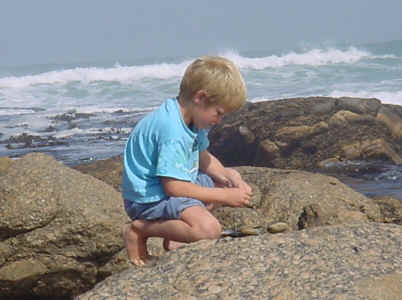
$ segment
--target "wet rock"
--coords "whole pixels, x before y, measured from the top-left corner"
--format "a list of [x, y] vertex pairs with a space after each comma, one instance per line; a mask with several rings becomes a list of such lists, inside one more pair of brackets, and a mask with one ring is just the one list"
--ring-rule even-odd
[[363, 178], [384, 172], [385, 172], [386, 168], [383, 162], [378, 160], [372, 161], [341, 160], [338, 158], [332, 158], [323, 161], [319, 163], [320, 172], [337, 177], [341, 179], [349, 178]]
[[123, 168], [122, 157], [121, 155], [117, 156], [104, 160], [98, 160], [91, 163], [86, 164], [82, 164], [74, 166], [73, 168], [85, 174], [88, 174], [105, 182], [109, 184], [114, 187], [117, 191], [121, 192], [121, 184]]
[[95, 115], [91, 113], [77, 113], [76, 110], [71, 110], [67, 112], [59, 115], [57, 115], [51, 118], [57, 121], [63, 121], [70, 122], [74, 120], [81, 119], [87, 119]]
[[402, 164], [402, 158], [391, 146], [391, 145], [382, 139], [376, 139], [374, 140], [366, 140], [362, 142], [356, 142], [352, 144], [347, 144], [342, 147], [342, 157], [348, 160], [384, 160], [391, 161], [396, 164]]
[[55, 132], [57, 130], [56, 127], [55, 127], [51, 125], [47, 127], [42, 131], [45, 132]]
[[52, 136], [44, 137], [34, 135], [30, 135], [26, 133], [23, 133], [17, 136], [12, 136], [6, 140], [1, 141], [2, 144], [6, 144], [6, 148], [11, 149], [18, 149], [35, 148], [39, 148], [52, 146], [63, 145], [69, 145], [66, 141], [62, 139], [58, 139]]
[[254, 143], [255, 139], [255, 135], [246, 127], [244, 126], [240, 126], [239, 129], [239, 134], [244, 138], [245, 144], [245, 145]]
[[338, 110], [345, 110], [353, 112], [357, 114], [363, 115], [367, 115], [376, 116], [378, 112], [382, 105], [380, 100], [373, 98], [371, 98], [367, 99], [363, 98], [341, 97], [336, 100], [336, 105]]
[[390, 105], [386, 106], [382, 106], [377, 116], [377, 120], [384, 123], [390, 130], [394, 138], [400, 141], [402, 141], [402, 107], [394, 105]]
[[28, 123], [24, 123], [26, 122], [22, 123], [13, 125], [4, 126], [7, 128], [25, 128], [25, 129], [29, 127]]
[[348, 124], [355, 122], [359, 122], [363, 123], [364, 122], [368, 123], [370, 122], [375, 123], [375, 118], [369, 115], [362, 115], [347, 111], [341, 110], [343, 111], [339, 111], [332, 116], [329, 120], [329, 125], [331, 126], [342, 127], [346, 127], [350, 125]]
[[381, 221], [385, 223], [392, 223], [402, 225], [402, 202], [398, 199], [388, 196], [380, 196], [372, 198], [375, 202], [380, 208], [382, 216], [383, 219]]
[[276, 132], [276, 139], [286, 143], [293, 143], [299, 141], [299, 140], [308, 138], [312, 136], [320, 133], [327, 130], [328, 126], [325, 122], [321, 122], [317, 124], [314, 124], [314, 126], [306, 126], [304, 125], [300, 126], [284, 127], [280, 129]]
[[[310, 97], [260, 102], [247, 105], [239, 111], [229, 116], [220, 124], [211, 130], [210, 135], [211, 144], [210, 151], [215, 155], [227, 166], [245, 165], [252, 166], [261, 166], [285, 169], [294, 169], [315, 170], [320, 167], [320, 162], [336, 157], [341, 161], [355, 159], [370, 161], [379, 159], [396, 164], [401, 163], [402, 151], [402, 106], [383, 104], [377, 99]], [[239, 138], [239, 127], [244, 127], [254, 134], [253, 143], [249, 143], [245, 147], [245, 140]]]
[[266, 140], [261, 141], [258, 146], [256, 155], [255, 160], [256, 162], [261, 164], [268, 163], [274, 160], [278, 157], [280, 156], [280, 149], [277, 144], [273, 142], [268, 139], [264, 139]]

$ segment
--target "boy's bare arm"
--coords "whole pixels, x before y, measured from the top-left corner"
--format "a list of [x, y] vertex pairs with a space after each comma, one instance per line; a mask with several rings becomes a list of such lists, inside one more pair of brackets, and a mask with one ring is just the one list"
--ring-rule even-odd
[[240, 174], [236, 170], [232, 169], [225, 168], [217, 158], [208, 151], [206, 150], [200, 153], [200, 165], [199, 167], [201, 171], [207, 174], [219, 185], [226, 187], [237, 187], [245, 190], [251, 194], [251, 187], [242, 179]]
[[226, 175], [226, 171], [225, 168], [216, 157], [212, 155], [209, 151], [205, 150], [206, 151], [200, 152], [199, 159], [199, 169], [203, 172], [209, 175], [215, 182], [224, 186], [230, 186], [230, 183]]
[[178, 180], [173, 178], [165, 177], [161, 177], [162, 183], [165, 191], [169, 196], [176, 197], [185, 197], [197, 199], [207, 204], [210, 203], [215, 203], [235, 207], [247, 206], [250, 205], [251, 193], [239, 188], [212, 188], [204, 187], [190, 182]]

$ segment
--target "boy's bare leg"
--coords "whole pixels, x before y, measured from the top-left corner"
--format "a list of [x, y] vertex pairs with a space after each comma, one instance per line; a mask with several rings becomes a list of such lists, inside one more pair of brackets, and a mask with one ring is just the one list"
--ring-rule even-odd
[[[177, 249], [187, 244], [188, 243], [182, 242], [180, 242], [172, 240], [165, 238], [163, 241], [163, 247], [165, 251], [168, 251]], [[208, 204], [207, 203], [206, 207], [208, 211], [213, 211], [217, 206], [212, 203]]]
[[138, 266], [143, 266], [150, 257], [147, 250], [146, 243], [147, 239], [142, 236], [137, 229], [135, 225], [142, 221], [136, 220], [129, 224], [123, 225], [122, 232], [123, 238], [127, 252], [129, 258], [132, 263]]
[[179, 243], [183, 244], [193, 242], [204, 239], [216, 239], [220, 237], [221, 227], [219, 223], [213, 215], [206, 209], [200, 206], [194, 206], [185, 209], [181, 214], [181, 219], [152, 221], [145, 221], [139, 223], [138, 232], [142, 233], [144, 237], [160, 237], [165, 239], [164, 246], [169, 248], [173, 246], [173, 240], [176, 246]]
[[163, 241], [163, 247], [165, 251], [169, 251], [177, 249], [187, 244], [188, 243], [182, 242], [178, 242], [171, 240], [165, 238]]

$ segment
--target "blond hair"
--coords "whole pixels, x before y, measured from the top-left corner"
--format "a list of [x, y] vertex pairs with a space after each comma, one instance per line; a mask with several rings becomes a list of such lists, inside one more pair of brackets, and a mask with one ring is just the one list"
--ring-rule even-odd
[[180, 87], [179, 99], [186, 102], [191, 101], [194, 95], [201, 90], [206, 93], [208, 104], [218, 104], [223, 106], [226, 111], [233, 111], [239, 109], [246, 101], [246, 87], [242, 76], [236, 66], [229, 60], [223, 57], [211, 56], [204, 56], [197, 59], [187, 67], [181, 82]]

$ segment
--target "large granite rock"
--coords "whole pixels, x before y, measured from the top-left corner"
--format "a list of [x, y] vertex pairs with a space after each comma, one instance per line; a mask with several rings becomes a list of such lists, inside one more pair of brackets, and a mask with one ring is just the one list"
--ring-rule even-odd
[[77, 300], [118, 299], [258, 299], [294, 300], [303, 299], [373, 299], [401, 299], [402, 291], [402, 257], [400, 251], [402, 244], [402, 226], [374, 223], [357, 223], [352, 225], [326, 226], [284, 234], [272, 235], [268, 234], [252, 237], [199, 242], [174, 251], [155, 262], [152, 267], [138, 268], [133, 267], [121, 273], [111, 276], [91, 290], [77, 298]]
[[[267, 229], [269, 225], [279, 222], [287, 223], [292, 230], [296, 230], [314, 226], [318, 226], [345, 223], [357, 221], [383, 221], [383, 217], [377, 203], [348, 187], [335, 178], [330, 176], [295, 170], [286, 170], [258, 167], [238, 167], [236, 168], [247, 182], [251, 184], [253, 191], [252, 208], [235, 208], [225, 207], [217, 209], [214, 213], [225, 229], [235, 229], [245, 225]], [[121, 181], [121, 156], [110, 159], [76, 167], [81, 171], [92, 175], [113, 185], [118, 190], [122, 189], [116, 183]], [[109, 167], [105, 173], [105, 166]]]
[[380, 207], [380, 209], [382, 217], [382, 222], [387, 223], [392, 223], [402, 225], [402, 201], [398, 199], [394, 198], [390, 196], [379, 196], [374, 198], [375, 203]]
[[52, 157], [41, 154], [29, 154], [13, 162], [7, 161], [7, 166], [0, 169], [0, 299], [20, 299], [34, 297], [60, 299], [81, 293], [112, 273], [128, 266], [127, 262], [123, 261], [112, 269], [103, 269], [110, 259], [122, 250], [123, 246], [120, 234], [121, 225], [128, 220], [122, 208], [121, 195], [109, 185], [91, 176], [82, 174], [55, 161]]
[[236, 168], [247, 182], [251, 183], [254, 189], [253, 209], [249, 213], [247, 209], [235, 208], [226, 208], [218, 209], [215, 213], [224, 225], [228, 227], [246, 225], [267, 227], [271, 224], [279, 222], [287, 223], [291, 229], [296, 230], [317, 226], [330, 225], [360, 221], [384, 221], [379, 207], [373, 200], [366, 197], [343, 184], [334, 177], [302, 171], [273, 169], [258, 167], [239, 167]]
[[83, 173], [91, 175], [109, 184], [114, 187], [117, 191], [121, 192], [121, 181], [123, 169], [122, 161], [123, 157], [121, 156], [116, 156], [108, 159], [102, 160], [98, 160], [88, 164], [84, 164], [73, 166], [73, 168]]
[[[85, 171], [98, 177], [106, 182], [65, 166], [46, 155], [33, 153], [15, 161], [5, 159], [0, 171], [0, 299], [28, 299], [35, 296], [45, 299], [68, 299], [89, 289], [108, 276], [122, 271], [130, 266], [120, 236], [121, 225], [127, 221], [122, 205], [121, 195], [108, 182], [118, 189], [121, 175], [121, 164], [117, 160], [96, 162], [96, 167], [88, 165]], [[244, 226], [257, 227], [267, 240], [274, 237], [266, 231], [275, 231], [273, 225], [284, 224], [287, 230], [296, 230], [326, 225], [379, 221], [399, 223], [401, 209], [392, 201], [381, 200], [377, 203], [352, 190], [333, 177], [301, 171], [273, 169], [261, 167], [239, 167], [238, 169], [255, 190], [251, 208], [220, 208], [215, 213], [225, 228], [233, 229]], [[150, 253], [163, 258], [164, 252], [159, 238], [149, 239]], [[252, 250], [255, 245], [248, 239], [234, 241], [234, 248], [239, 243]], [[190, 246], [183, 254], [183, 260], [192, 253]], [[102, 166], [103, 162], [109, 167]]]
[[210, 150], [226, 165], [239, 166], [239, 165], [272, 167], [287, 169], [301, 169], [310, 170], [315, 169], [338, 162], [350, 160], [385, 160], [397, 164], [402, 164], [402, 106], [383, 104], [377, 99], [310, 97], [253, 103], [249, 103], [239, 111], [229, 116], [210, 132], [211, 145]]

